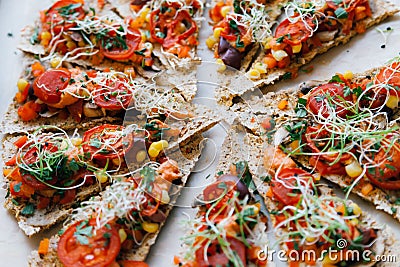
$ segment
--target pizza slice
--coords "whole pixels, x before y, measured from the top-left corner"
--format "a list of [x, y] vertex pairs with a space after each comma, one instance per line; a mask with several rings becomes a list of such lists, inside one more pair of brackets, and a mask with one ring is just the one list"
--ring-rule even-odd
[[186, 147], [185, 151], [160, 163], [145, 164], [139, 169], [129, 174], [123, 175], [97, 197], [83, 203], [80, 207], [76, 208], [69, 222], [59, 234], [54, 236], [48, 241], [44, 241], [46, 245], [46, 250], [33, 251], [29, 260], [29, 266], [59, 266], [90, 265], [95, 263], [99, 266], [147, 266], [143, 262], [146, 258], [151, 246], [155, 241], [179, 193], [180, 188], [184, 185], [200, 153], [198, 146], [202, 140], [201, 136], [196, 136], [191, 145]]
[[352, 36], [365, 32], [370, 27], [393, 15], [399, 11], [398, 7], [387, 1], [371, 1], [368, 0], [364, 1], [297, 1], [289, 2], [285, 8], [285, 17], [277, 26], [274, 32], [265, 43], [261, 53], [253, 63], [247, 74], [257, 84], [270, 84], [281, 78], [288, 79], [296, 77], [298, 68], [309, 62], [319, 54], [324, 53], [331, 48], [348, 42]]
[[165, 66], [169, 66], [173, 67], [187, 64], [194, 60], [199, 60], [196, 52], [204, 7], [203, 1], [199, 0], [153, 1], [110, 0], [110, 2], [121, 16], [125, 18], [132, 18], [131, 24], [135, 25], [153, 46], [153, 53], [161, 62]]
[[[223, 143], [217, 170], [216, 179], [204, 187], [201, 195], [196, 197], [194, 203], [199, 207], [196, 217], [185, 222], [186, 233], [182, 240], [184, 246], [182, 254], [174, 257], [174, 264], [178, 266], [196, 266], [200, 267], [217, 266], [265, 266], [269, 265], [265, 259], [259, 259], [258, 256], [268, 244], [267, 227], [269, 223], [263, 200], [253, 195], [254, 186], [245, 155], [251, 150], [241, 149], [236, 142], [240, 137], [232, 127]], [[242, 161], [235, 161], [243, 156]]]
[[[256, 185], [254, 192], [258, 192], [263, 196], [272, 221], [273, 232], [279, 245], [284, 251], [284, 260], [289, 262], [290, 266], [314, 265], [319, 266], [359, 266], [363, 264], [367, 266], [384, 266], [386, 262], [378, 262], [383, 257], [393, 255], [397, 257], [400, 242], [395, 240], [393, 230], [376, 222], [368, 213], [362, 211], [357, 204], [346, 199], [335, 196], [331, 188], [323, 184], [321, 180], [321, 174], [317, 172], [309, 172], [302, 169], [286, 154], [278, 147], [267, 143], [262, 137], [247, 133], [242, 134], [241, 138], [230, 138], [231, 154], [242, 154], [242, 146], [246, 156], [251, 156], [247, 166]], [[268, 252], [264, 247], [263, 254], [258, 253], [258, 259], [272, 261], [268, 256]], [[269, 242], [267, 249], [276, 251], [279, 249]], [[237, 131], [229, 136], [241, 134]]]
[[[162, 113], [153, 116], [144, 121], [141, 128], [136, 124], [131, 124], [126, 126], [105, 124], [88, 129], [80, 136], [76, 130], [67, 132], [56, 126], [44, 126], [37, 128], [33, 133], [6, 136], [3, 142], [5, 167], [3, 172], [9, 193], [5, 205], [15, 215], [21, 229], [29, 236], [48, 228], [65, 218], [77, 201], [81, 201], [97, 193], [115, 177], [136, 169], [149, 161], [162, 162], [171, 155], [178, 156], [180, 148], [191, 147], [193, 142], [193, 137], [205, 131], [219, 121], [214, 120], [204, 125], [193, 119], [193, 128], [187, 129], [173, 127]], [[179, 139], [179, 133], [185, 130]]]

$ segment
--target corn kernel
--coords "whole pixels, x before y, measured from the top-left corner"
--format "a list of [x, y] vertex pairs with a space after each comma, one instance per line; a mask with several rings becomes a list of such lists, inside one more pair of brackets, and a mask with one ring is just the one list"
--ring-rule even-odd
[[265, 64], [261, 62], [258, 62], [256, 63], [254, 68], [258, 70], [260, 74], [265, 74], [267, 72], [267, 68], [266, 64]]
[[61, 60], [59, 57], [53, 57], [50, 62], [51, 67], [54, 68], [58, 68], [60, 66]]
[[336, 263], [340, 261], [340, 259], [339, 255], [336, 255], [332, 253], [327, 253], [321, 262], [323, 267], [331, 266], [335, 266]]
[[96, 36], [92, 35], [90, 38], [91, 43], [92, 43], [95, 47], [97, 43], [97, 39]]
[[122, 243], [127, 239], [127, 235], [124, 229], [120, 228], [122, 229], [119, 229], [118, 233], [120, 238], [120, 242]]
[[217, 43], [217, 39], [213, 36], [211, 36], [206, 39], [206, 44], [209, 49], [212, 49], [215, 44]]
[[149, 23], [151, 18], [151, 14], [149, 13], [148, 13], [145, 18], [145, 20], [148, 24]]
[[354, 202], [350, 204], [349, 207], [352, 208], [353, 212], [353, 214], [357, 216], [360, 215], [361, 215], [362, 211], [360, 207], [355, 203]]
[[353, 160], [350, 164], [345, 166], [345, 168], [347, 175], [353, 178], [357, 177], [362, 174], [363, 170], [363, 169], [357, 160]]
[[306, 237], [306, 241], [310, 243], [314, 242], [315, 240], [315, 238], [313, 237]]
[[149, 16], [149, 12], [150, 10], [147, 6], [145, 9], [144, 8], [140, 14], [140, 17], [145, 20], [147, 16], [148, 14]]
[[147, 40], [147, 36], [145, 31], [141, 31], [141, 34], [142, 42], [146, 42]]
[[348, 80], [351, 80], [354, 76], [352, 72], [350, 71], [346, 71], [343, 75], [344, 78]]
[[264, 42], [262, 42], [264, 47], [266, 50], [271, 48], [270, 43], [270, 42], [273, 38], [274, 37], [271, 36], [267, 37], [267, 38], [262, 41]]
[[390, 95], [387, 100], [386, 105], [388, 107], [392, 109], [394, 109], [398, 107], [399, 99], [399, 97], [394, 95]]
[[157, 231], [159, 227], [159, 225], [157, 223], [147, 222], [146, 221], [142, 223], [142, 226], [143, 230], [144, 230], [149, 233], [153, 233], [157, 232]]
[[249, 205], [245, 208], [253, 210], [252, 211], [251, 216], [254, 217], [258, 215], [260, 210], [260, 207], [257, 205]]
[[297, 45], [292, 46], [292, 52], [295, 54], [300, 52], [302, 48], [302, 44], [300, 43]]
[[114, 158], [113, 160], [112, 158], [112, 163], [116, 166], [120, 166], [124, 161], [124, 159], [122, 158]]
[[28, 84], [28, 83], [24, 78], [23, 80], [22, 78], [18, 80], [17, 85], [19, 91], [22, 92], [23, 92]]
[[168, 141], [164, 140], [161, 140], [157, 142], [153, 142], [150, 146], [151, 148], [152, 146], [156, 149], [160, 151], [166, 148], [168, 148], [169, 144], [168, 145]]
[[224, 16], [224, 19], [231, 10], [231, 7], [229, 6], [226, 6], [222, 7], [220, 12], [223, 18]]
[[162, 204], [168, 204], [170, 201], [170, 197], [167, 191], [166, 190], [162, 190], [161, 200], [160, 200]]
[[354, 226], [360, 225], [359, 224], [359, 220], [356, 218], [354, 218], [350, 220], [350, 224]]
[[102, 184], [108, 181], [108, 176], [105, 172], [101, 171], [97, 171], [99, 172], [95, 172], [95, 175], [98, 181]]
[[82, 40], [78, 42], [78, 46], [81, 47], [87, 46], [86, 45], [86, 44], [84, 40]]
[[216, 61], [217, 64], [219, 65], [218, 70], [220, 72], [222, 72], [226, 70], [226, 66], [222, 59], [218, 58]]
[[136, 161], [140, 163], [144, 161], [145, 161], [145, 160], [147, 156], [147, 155], [146, 151], [143, 150], [139, 151], [136, 155]]
[[288, 56], [288, 55], [284, 50], [280, 50], [274, 51], [276, 50], [271, 50], [271, 53], [275, 60], [280, 61], [284, 58]]
[[260, 77], [260, 72], [256, 69], [253, 69], [249, 70], [247, 74], [248, 78], [252, 79], [253, 80], [259, 79]]
[[75, 147], [76, 145], [76, 147], [81, 145], [83, 140], [81, 139], [83, 138], [73, 138], [72, 137], [71, 142]]
[[224, 28], [218, 27], [216, 28], [215, 28], [213, 32], [213, 36], [218, 39], [220, 36], [220, 34], [223, 29]]
[[71, 41], [68, 41], [66, 44], [67, 48], [70, 50], [72, 50], [76, 48], [76, 46], [75, 42]]
[[50, 40], [52, 37], [50, 32], [46, 31], [44, 32], [42, 32], [41, 35], [41, 40]]
[[160, 150], [157, 149], [151, 146], [150, 145], [148, 152], [149, 156], [153, 158], [157, 157], [159, 155], [160, 151]]

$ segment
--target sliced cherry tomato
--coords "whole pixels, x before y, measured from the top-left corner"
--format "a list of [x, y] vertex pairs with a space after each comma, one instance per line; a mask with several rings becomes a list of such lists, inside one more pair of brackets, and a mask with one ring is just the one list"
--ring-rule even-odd
[[301, 195], [300, 193], [293, 191], [295, 190], [288, 187], [296, 186], [296, 181], [297, 183], [296, 177], [306, 182], [310, 179], [314, 179], [313, 178], [310, 173], [298, 168], [285, 168], [280, 171], [278, 175], [279, 181], [274, 178], [271, 182], [271, 189], [274, 196], [280, 202], [284, 205], [296, 205], [300, 201]]
[[214, 201], [229, 193], [230, 191], [235, 190], [237, 184], [233, 181], [218, 181], [213, 183], [206, 187], [203, 191], [203, 196], [204, 200], [208, 202], [210, 201]]
[[[96, 230], [94, 233], [93, 228], [90, 234], [83, 235], [79, 233], [84, 229], [92, 228], [96, 226], [96, 219], [92, 219], [88, 222], [82, 221], [74, 224], [67, 229], [61, 236], [58, 244], [57, 253], [60, 260], [66, 267], [84, 267], [88, 266], [97, 267], [105, 267], [113, 263], [120, 251], [120, 240], [117, 229], [113, 226], [109, 225]], [[78, 239], [77, 236], [82, 236], [87, 244], [82, 243], [82, 239]]]
[[315, 167], [319, 174], [324, 175], [334, 174], [341, 175], [346, 175], [346, 172], [345, 167], [342, 163], [338, 162], [332, 165], [330, 165], [324, 162], [317, 156], [313, 156], [309, 158], [309, 162], [312, 167]]
[[48, 70], [35, 79], [33, 86], [34, 93], [39, 99], [45, 103], [52, 104], [56, 104], [61, 100], [62, 90], [67, 87], [71, 78], [71, 73], [66, 69], [61, 68], [59, 69], [52, 69]]
[[121, 41], [116, 41], [116, 36], [111, 36], [105, 37], [101, 42], [101, 50], [104, 56], [107, 58], [118, 61], [122, 61], [130, 59], [135, 53], [142, 39], [140, 32], [136, 29], [129, 28], [129, 31], [125, 37], [121, 37], [124, 39], [125, 43], [124, 45], [119, 42]]
[[[306, 130], [305, 136], [307, 141], [307, 145], [312, 151], [314, 153], [318, 154], [320, 158], [329, 162], [335, 162], [339, 156], [339, 152], [333, 152], [331, 148], [337, 144], [331, 144], [328, 149], [326, 146], [327, 144], [325, 140], [329, 140], [331, 136], [329, 132], [325, 130], [321, 130], [317, 127], [312, 126], [308, 126]], [[339, 162], [343, 162], [347, 161], [353, 157], [348, 153], [343, 153], [340, 157]], [[321, 149], [326, 152], [328, 151], [333, 153], [328, 154], [321, 152]]]
[[64, 205], [65, 204], [72, 203], [74, 200], [76, 196], [76, 189], [68, 189], [70, 190], [65, 190], [64, 192], [64, 196], [61, 198], [60, 203], [60, 204]]
[[182, 40], [186, 40], [197, 31], [197, 26], [195, 22], [189, 13], [185, 10], [179, 9], [180, 5], [176, 2], [172, 2], [171, 4], [165, 1], [162, 7], [152, 12], [150, 18], [150, 31], [152, 39], [153, 39], [159, 43], [166, 49], [168, 49], [179, 43]]
[[107, 80], [106, 85], [101, 88], [96, 90], [93, 94], [93, 98], [95, 103], [100, 107], [109, 110], [119, 110], [128, 108], [129, 105], [132, 99], [132, 93], [128, 89], [126, 85], [128, 81], [121, 79], [116, 81]]
[[67, 31], [76, 25], [75, 20], [80, 20], [84, 18], [86, 14], [83, 8], [83, 1], [79, 0], [61, 0], [54, 3], [53, 6], [48, 9], [47, 12], [44, 12], [45, 16], [43, 19], [43, 25], [51, 25], [54, 32], [56, 34], [60, 33], [62, 30]]
[[144, 205], [143, 209], [140, 213], [144, 216], [150, 216], [156, 213], [160, 204], [161, 199], [162, 195], [162, 192], [160, 188], [157, 184], [153, 184], [152, 187], [152, 192], [148, 192], [147, 195], [149, 199]]
[[127, 134], [123, 133], [124, 127], [117, 125], [104, 124], [93, 128], [85, 132], [83, 136], [83, 151], [90, 154], [93, 159], [103, 160], [107, 159], [124, 158], [125, 153], [131, 149], [133, 142], [133, 134]]
[[[379, 151], [371, 156], [373, 160], [375, 167], [367, 169], [366, 175], [371, 182], [372, 183], [381, 188], [391, 190], [395, 190], [400, 189], [400, 144], [398, 138], [395, 143], [389, 146], [388, 144], [381, 144]], [[383, 139], [390, 144], [392, 138], [390, 137]]]
[[[208, 247], [206, 253], [204, 245], [195, 252], [196, 257], [196, 261], [199, 267], [210, 267], [225, 266], [229, 266], [230, 262], [228, 258], [224, 253], [220, 247], [218, 240], [214, 240]], [[235, 238], [227, 237], [226, 240], [230, 245], [230, 249], [234, 251], [238, 255], [242, 262], [242, 266], [246, 266], [246, 249], [244, 244]], [[207, 255], [207, 262], [204, 258], [204, 255]]]
[[314, 115], [321, 114], [325, 119], [331, 115], [330, 111], [334, 109], [336, 114], [334, 115], [344, 118], [349, 114], [349, 110], [345, 109], [348, 105], [348, 101], [350, 103], [352, 102], [352, 98], [351, 94], [344, 96], [344, 85], [337, 83], [328, 83], [319, 86], [313, 89], [307, 101], [307, 109], [311, 111]]
[[[380, 71], [376, 77], [375, 84], [381, 84], [395, 86], [400, 87], [400, 62], [394, 62], [388, 67], [386, 67], [380, 70]], [[400, 95], [400, 92], [395, 90], [391, 90], [388, 92], [392, 95]], [[387, 92], [385, 88], [378, 89], [381, 93], [386, 95]]]
[[308, 38], [312, 36], [312, 31], [311, 29], [315, 26], [311, 19], [308, 19], [306, 22], [310, 28], [306, 27], [305, 23], [300, 19], [296, 22], [292, 22], [287, 18], [280, 23], [276, 29], [274, 37], [277, 38], [283, 38], [282, 41], [290, 45], [297, 45], [301, 43], [306, 41]]

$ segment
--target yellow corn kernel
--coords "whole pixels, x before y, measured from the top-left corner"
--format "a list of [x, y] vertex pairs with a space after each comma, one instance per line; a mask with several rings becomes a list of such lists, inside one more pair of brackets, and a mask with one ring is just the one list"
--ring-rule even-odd
[[306, 237], [306, 241], [310, 243], [314, 242], [315, 240], [315, 238], [313, 237]]
[[147, 36], [145, 31], [143, 30], [141, 30], [141, 34], [142, 42], [146, 42], [147, 40]]
[[81, 47], [82, 47], [86, 46], [86, 42], [83, 40], [82, 40], [78, 42], [78, 46]]
[[170, 197], [167, 191], [166, 190], [162, 190], [161, 200], [160, 200], [162, 204], [168, 204], [170, 201]]
[[345, 71], [345, 73], [343, 75], [344, 78], [348, 80], [351, 80], [354, 76], [352, 72], [350, 71]]
[[126, 240], [127, 236], [127, 235], [124, 229], [120, 228], [122, 229], [119, 229], [118, 233], [120, 238], [120, 242], [122, 243]]
[[143, 20], [147, 20], [146, 19], [149, 14], [150, 9], [148, 7], [144, 9], [143, 9], [141, 13], [140, 12], [140, 16]]
[[282, 110], [286, 109], [287, 105], [288, 105], [288, 101], [285, 99], [281, 100], [278, 104], [278, 109]]
[[315, 180], [316, 181], [320, 181], [321, 177], [321, 174], [317, 173], [314, 173], [313, 176]]
[[158, 223], [146, 222], [146, 221], [142, 223], [142, 226], [143, 230], [144, 230], [149, 233], [153, 233], [157, 232], [157, 231], [159, 227]]
[[153, 142], [150, 146], [150, 148], [153, 147], [159, 151], [164, 150], [162, 149], [168, 148], [169, 144], [168, 141], [164, 140], [161, 140], [157, 142]]
[[399, 99], [399, 97], [394, 95], [390, 95], [388, 99], [387, 98], [386, 106], [392, 109], [394, 109], [398, 107]]
[[265, 74], [267, 71], [267, 65], [261, 62], [257, 62], [254, 67], [254, 68], [258, 70], [260, 74]]
[[256, 80], [260, 78], [260, 72], [256, 69], [250, 69], [247, 74], [248, 78], [254, 80]]
[[220, 36], [220, 34], [223, 29], [224, 28], [218, 27], [216, 28], [215, 28], [213, 32], [213, 35], [217, 40]]
[[288, 56], [288, 54], [283, 50], [271, 50], [271, 53], [275, 60], [280, 61], [284, 58]]
[[220, 58], [216, 60], [216, 62], [219, 66], [218, 71], [221, 72], [225, 71], [226, 70], [226, 66], [222, 59], [220, 59]]
[[295, 54], [300, 52], [302, 48], [302, 44], [300, 43], [297, 45], [292, 46], [292, 52]]
[[252, 215], [250, 216], [254, 217], [258, 215], [260, 210], [260, 204], [256, 203], [258, 204], [250, 205], [249, 205], [245, 208], [250, 209], [252, 209]]
[[75, 42], [71, 41], [68, 41], [66, 44], [67, 48], [70, 50], [72, 50], [76, 48], [76, 46]]
[[90, 38], [91, 43], [95, 46], [96, 46], [97, 42], [96, 36], [92, 35]]
[[363, 171], [363, 169], [357, 160], [353, 160], [350, 164], [345, 166], [345, 168], [347, 175], [353, 178], [357, 177], [361, 175]]
[[353, 213], [353, 214], [357, 216], [360, 215], [361, 215], [362, 211], [361, 209], [356, 203], [352, 202], [349, 206], [351, 209], [352, 207]]
[[23, 92], [28, 84], [28, 82], [26, 80], [21, 78], [21, 79], [18, 80], [17, 83], [18, 90], [21, 92]]
[[323, 259], [322, 262], [322, 266], [325, 267], [335, 266], [336, 263], [340, 261], [340, 259], [339, 255], [335, 255], [334, 253], [327, 253]]
[[53, 57], [50, 62], [50, 64], [52, 68], [56, 68], [60, 66], [61, 60], [59, 57]]
[[157, 149], [152, 146], [150, 146], [148, 152], [149, 156], [153, 158], [155, 158], [159, 155], [160, 151], [160, 150]]
[[120, 166], [124, 161], [124, 159], [122, 158], [114, 158], [113, 160], [112, 158], [112, 163], [116, 166]]
[[223, 7], [222, 7], [220, 12], [223, 17], [225, 18], [230, 11], [231, 11], [231, 7], [229, 6], [225, 6]]
[[52, 37], [51, 33], [47, 31], [43, 32], [41, 34], [41, 40], [47, 40], [47, 41], [51, 39]]
[[136, 155], [136, 161], [140, 163], [144, 161], [145, 161], [145, 160], [147, 156], [147, 155], [146, 151], [143, 150], [139, 151]]
[[83, 138], [73, 138], [72, 137], [71, 142], [75, 147], [76, 145], [76, 147], [81, 145], [83, 140], [81, 139]]
[[269, 49], [271, 48], [270, 43], [270, 42], [273, 38], [274, 37], [270, 36], [268, 37], [265, 39], [264, 39], [262, 43], [265, 49]]
[[95, 175], [98, 181], [102, 184], [108, 181], [108, 176], [105, 172], [101, 171], [97, 171], [99, 172], [95, 172]]
[[354, 226], [360, 225], [359, 224], [359, 220], [356, 218], [354, 218], [350, 220], [350, 224]]
[[212, 49], [215, 44], [217, 43], [217, 39], [213, 36], [211, 36], [206, 39], [206, 44], [209, 49]]

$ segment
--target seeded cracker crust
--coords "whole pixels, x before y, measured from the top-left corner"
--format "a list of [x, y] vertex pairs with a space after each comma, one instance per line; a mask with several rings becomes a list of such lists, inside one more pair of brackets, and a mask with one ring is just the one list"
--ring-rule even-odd
[[[287, 72], [291, 70], [296, 69], [304, 65], [309, 62], [313, 59], [318, 55], [324, 53], [330, 49], [336, 46], [349, 42], [351, 38], [358, 34], [353, 29], [348, 35], [344, 36], [337, 36], [334, 40], [324, 43], [319, 47], [311, 51], [295, 62], [291, 63], [288, 68], [284, 69], [275, 68], [270, 72], [266, 74], [262, 74], [260, 79], [255, 82], [256, 85], [259, 86], [271, 84], [278, 80]], [[372, 26], [381, 22], [387, 18], [391, 16], [400, 11], [399, 7], [388, 1], [380, 0], [370, 0], [370, 2], [372, 13], [372, 17], [367, 18], [363, 20], [363, 21], [367, 29]], [[253, 64], [256, 64], [256, 62], [261, 62], [265, 55], [264, 50], [256, 60]]]
[[[200, 156], [202, 148], [201, 144], [203, 139], [201, 135], [193, 136], [191, 143], [177, 151], [173, 159], [177, 161], [180, 166], [180, 169], [183, 175], [182, 180], [184, 186], [192, 169], [193, 169]], [[50, 242], [49, 251], [42, 259], [39, 255], [37, 251], [32, 251], [28, 261], [28, 266], [33, 267], [60, 267], [64, 265], [60, 263], [57, 254], [57, 245], [60, 237], [58, 235], [51, 237]], [[162, 223], [156, 233], [148, 235], [142, 245], [137, 249], [128, 253], [128, 252], [122, 253], [118, 256], [122, 259], [126, 259], [140, 261], [144, 261], [149, 253], [151, 247], [155, 242], [158, 235], [164, 223]], [[178, 191], [177, 194], [171, 198], [171, 205], [168, 206], [166, 212], [167, 217], [180, 193]]]

